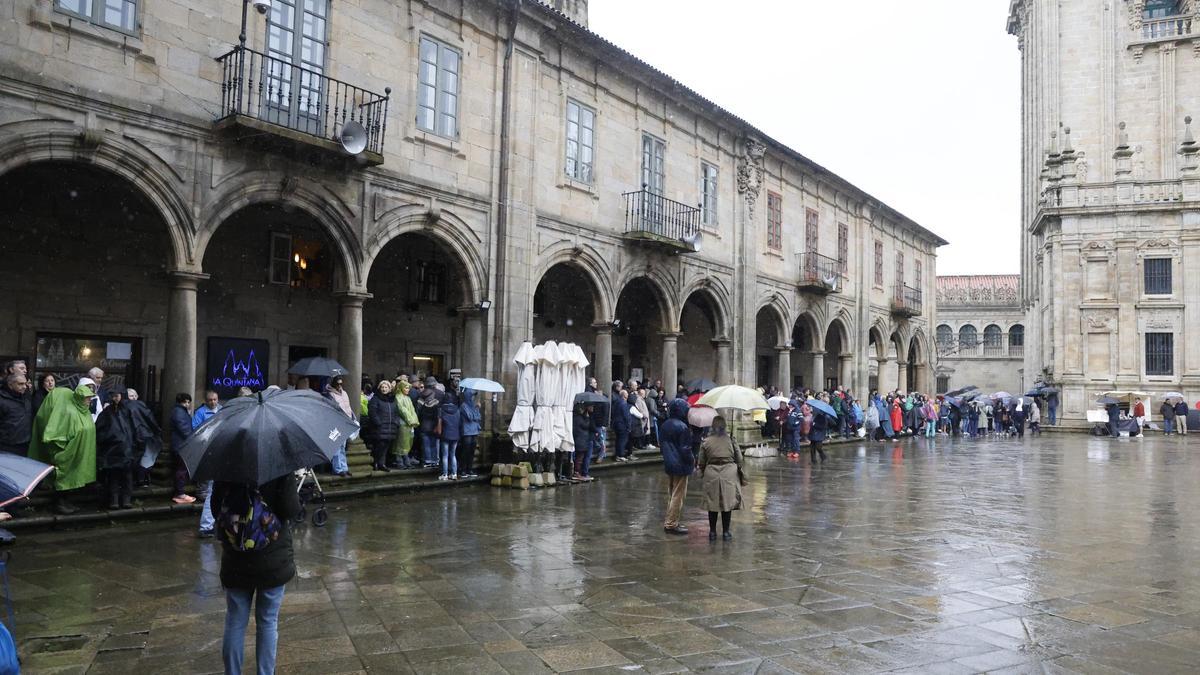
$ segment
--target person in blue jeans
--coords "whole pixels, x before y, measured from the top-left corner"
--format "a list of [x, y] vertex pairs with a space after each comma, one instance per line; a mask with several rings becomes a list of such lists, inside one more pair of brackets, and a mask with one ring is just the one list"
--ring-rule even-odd
[[632, 416], [629, 411], [629, 405], [627, 400], [628, 392], [622, 389], [614, 392], [612, 398], [612, 426], [615, 437], [615, 460], [621, 462], [628, 461], [630, 432], [632, 424]]
[[[257, 487], [263, 503], [280, 522], [278, 537], [260, 549], [248, 551], [239, 550], [222, 534], [223, 550], [220, 573], [221, 582], [226, 592], [227, 607], [222, 650], [222, 657], [226, 675], [241, 675], [244, 658], [244, 640], [251, 608], [255, 610], [256, 632], [256, 675], [270, 675], [275, 672], [278, 633], [278, 617], [287, 584], [296, 574], [291, 531], [288, 523], [299, 514], [298, 479], [295, 474], [288, 474]], [[210, 515], [215, 518], [220, 515], [223, 502], [237, 491], [247, 489], [243, 485], [218, 481], [213, 485]]]
[[439, 409], [446, 395], [438, 389], [436, 379], [432, 376], [427, 378], [415, 405], [422, 439], [422, 458], [425, 469], [438, 466], [438, 457], [440, 445], [437, 429], [440, 416]]
[[[204, 500], [197, 535], [201, 538], [212, 538], [214, 530], [214, 520], [211, 514], [211, 503], [212, 481], [202, 481], [197, 486], [198, 497]], [[205, 392], [205, 402], [203, 406], [196, 410], [192, 417], [191, 423], [193, 431], [197, 429], [220, 411], [221, 407], [218, 394], [212, 390]]]
[[462, 418], [457, 402], [454, 397], [448, 395], [439, 408], [439, 416], [441, 425], [440, 448], [440, 458], [441, 474], [438, 480], [458, 480], [457, 446], [461, 438]]

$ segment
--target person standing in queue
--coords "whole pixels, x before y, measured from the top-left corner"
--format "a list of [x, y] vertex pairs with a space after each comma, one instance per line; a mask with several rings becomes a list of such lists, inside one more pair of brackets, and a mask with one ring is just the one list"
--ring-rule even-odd
[[692, 436], [686, 420], [689, 408], [685, 399], [674, 399], [668, 404], [669, 418], [659, 429], [659, 444], [668, 481], [668, 503], [664, 523], [664, 531], [669, 534], [684, 535], [688, 534], [688, 528], [680, 522], [687, 489], [688, 478], [696, 469], [695, 458], [691, 449]]

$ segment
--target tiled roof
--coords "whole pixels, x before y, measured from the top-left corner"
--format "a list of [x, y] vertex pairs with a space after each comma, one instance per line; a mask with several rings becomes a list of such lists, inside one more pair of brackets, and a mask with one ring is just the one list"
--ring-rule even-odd
[[841, 177], [786, 145], [772, 138], [745, 120], [706, 98], [676, 79], [577, 22], [543, 0], [533, 0], [529, 6], [536, 8], [578, 31], [582, 37], [603, 49], [613, 51], [632, 61], [651, 75], [665, 81], [661, 91], [684, 95], [703, 108], [711, 109], [717, 117], [726, 117], [735, 124], [744, 128], [761, 141], [784, 151], [819, 175], [839, 184], [845, 189], [859, 194], [865, 201], [873, 203], [908, 227], [933, 240], [937, 246], [949, 245], [948, 241]]
[[1020, 275], [956, 275], [954, 276], [940, 276], [936, 278], [937, 301], [939, 306], [1008, 305], [1017, 305], [1019, 301]]

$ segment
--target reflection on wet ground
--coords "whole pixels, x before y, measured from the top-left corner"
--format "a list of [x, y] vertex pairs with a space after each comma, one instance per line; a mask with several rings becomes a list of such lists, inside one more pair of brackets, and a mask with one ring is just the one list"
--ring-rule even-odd
[[[551, 672], [1016, 672], [1196, 672], [1200, 667], [1200, 497], [1200, 443], [1178, 439], [1110, 440], [1070, 435], [1024, 441], [933, 441], [834, 447], [827, 466], [777, 459], [752, 460], [746, 510], [734, 515], [734, 541], [709, 543], [696, 479], [688, 496], [689, 537], [669, 537], [660, 528], [665, 502], [661, 472], [613, 473], [594, 484], [527, 492], [482, 487], [366, 500], [338, 508], [325, 529], [302, 527], [297, 534], [299, 577], [289, 585], [281, 617], [280, 673], [404, 672], [528, 673]], [[18, 635], [28, 672], [217, 673], [224, 606], [217, 544], [195, 540], [192, 525], [174, 521], [77, 532], [22, 535], [9, 566], [18, 614]]]

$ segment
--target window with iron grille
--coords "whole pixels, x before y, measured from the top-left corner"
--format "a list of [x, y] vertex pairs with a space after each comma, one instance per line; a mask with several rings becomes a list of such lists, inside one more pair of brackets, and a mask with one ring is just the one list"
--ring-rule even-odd
[[416, 265], [416, 273], [417, 277], [415, 286], [417, 291], [417, 301], [429, 303], [445, 303], [445, 267], [438, 263], [427, 261], [418, 261]]
[[1003, 333], [999, 326], [993, 324], [985, 327], [984, 332], [984, 348], [986, 354], [997, 354], [1002, 351], [1003, 341]]
[[944, 393], [950, 390], [950, 378], [947, 376], [937, 376], [937, 392]]
[[1148, 258], [1143, 261], [1145, 294], [1150, 295], [1170, 295], [1172, 291], [1172, 258]]
[[937, 326], [936, 331], [936, 341], [940, 350], [945, 351], [953, 347], [954, 340], [953, 331], [950, 325], [942, 324]]
[[884, 281], [883, 257], [884, 259], [883, 244], [881, 240], [875, 240], [874, 245], [874, 283], [878, 286], [882, 286]]
[[290, 285], [293, 260], [292, 239], [289, 234], [278, 232], [271, 232], [270, 237], [269, 268], [269, 280], [270, 284], [285, 285]]
[[701, 162], [701, 194], [702, 222], [706, 225], [715, 225], [717, 221], [718, 191], [718, 168], [714, 165], [707, 162]]
[[767, 228], [767, 244], [769, 248], [778, 250], [782, 248], [782, 199], [781, 195], [768, 191]]
[[960, 328], [959, 333], [959, 349], [965, 351], [973, 351], [979, 344], [977, 329], [971, 325], [965, 325]]
[[807, 252], [815, 253], [819, 253], [819, 214], [816, 210], [810, 209], [806, 209], [806, 226], [805, 239]]
[[449, 138], [456, 138], [458, 134], [457, 121], [461, 56], [459, 51], [434, 39], [422, 36], [419, 45], [419, 79], [417, 101], [417, 124], [420, 129]]
[[596, 113], [593, 109], [574, 100], [568, 100], [567, 105], [566, 146], [566, 173], [571, 179], [590, 184], [593, 179], [594, 137]]
[[138, 28], [136, 0], [55, 0], [55, 9], [60, 12], [78, 17], [92, 24], [132, 34], [136, 32]]
[[1145, 342], [1146, 375], [1173, 375], [1173, 333], [1145, 333]]
[[1017, 324], [1010, 327], [1008, 336], [1009, 340], [1009, 351], [1011, 356], [1018, 356], [1023, 353], [1024, 339], [1024, 328], [1022, 324]]
[[849, 243], [848, 241], [849, 237], [848, 226], [844, 223], [838, 223], [838, 253], [839, 271], [842, 276], [848, 275], [848, 264], [849, 256], [848, 249]]

